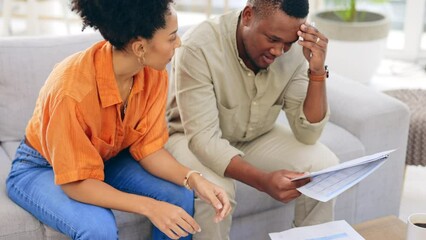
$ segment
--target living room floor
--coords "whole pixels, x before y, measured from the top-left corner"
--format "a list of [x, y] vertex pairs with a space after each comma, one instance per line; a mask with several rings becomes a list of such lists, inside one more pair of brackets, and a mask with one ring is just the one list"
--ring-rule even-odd
[[[417, 63], [406, 62], [390, 59], [384, 59], [372, 81], [370, 87], [374, 88], [380, 91], [403, 88], [419, 88], [426, 89], [426, 72], [425, 66]], [[410, 214], [416, 212], [426, 212], [426, 188], [418, 186], [424, 186], [426, 182], [426, 167], [416, 166], [407, 166], [406, 170], [399, 218], [405, 222]], [[43, 7], [53, 13], [60, 12], [52, 18], [47, 18], [41, 21], [40, 34], [49, 35], [53, 35], [75, 33], [81, 32], [81, 24], [76, 17], [71, 15], [68, 27], [68, 30], [61, 18], [61, 10], [60, 6], [55, 5], [51, 5]], [[197, 14], [185, 12], [178, 12], [179, 20], [180, 25], [193, 24], [201, 21], [206, 18], [204, 14]], [[25, 20], [21, 17], [20, 19], [12, 21], [13, 35], [23, 36], [27, 35], [25, 31]], [[90, 28], [86, 31], [91, 32]]]

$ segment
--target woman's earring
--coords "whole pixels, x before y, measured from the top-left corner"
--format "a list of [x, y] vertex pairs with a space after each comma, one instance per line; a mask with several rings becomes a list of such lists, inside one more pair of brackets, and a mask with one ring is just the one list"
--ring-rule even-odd
[[139, 58], [138, 56], [138, 61], [141, 66], [143, 66], [145, 63], [145, 52], [142, 46], [142, 54]]

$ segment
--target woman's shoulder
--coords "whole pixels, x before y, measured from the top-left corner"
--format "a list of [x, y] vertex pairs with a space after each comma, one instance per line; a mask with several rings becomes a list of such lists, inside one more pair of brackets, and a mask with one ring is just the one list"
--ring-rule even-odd
[[[96, 72], [94, 64], [94, 57], [93, 46], [85, 50], [74, 53], [56, 65], [50, 75], [46, 84], [51, 85], [53, 91], [59, 96], [69, 96], [80, 102], [85, 95], [96, 87]], [[101, 43], [97, 43], [96, 45]]]

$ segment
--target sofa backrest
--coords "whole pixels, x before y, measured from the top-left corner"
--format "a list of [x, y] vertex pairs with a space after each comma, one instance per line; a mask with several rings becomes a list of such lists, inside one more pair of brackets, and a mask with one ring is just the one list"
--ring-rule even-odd
[[[27, 123], [32, 114], [39, 91], [42, 86], [55, 65], [68, 56], [78, 51], [84, 50], [96, 42], [102, 39], [101, 34], [97, 33], [86, 33], [63, 36], [16, 37], [0, 38], [0, 142], [9, 141], [16, 141], [23, 138]], [[185, 26], [180, 26], [178, 34], [181, 35], [192, 26], [190, 24]], [[167, 70], [170, 72], [171, 64], [167, 64]]]
[[23, 138], [26, 125], [33, 112], [36, 100], [40, 89], [55, 65], [68, 56], [78, 51], [85, 49], [102, 38], [99, 33], [84, 33], [74, 35], [62, 36], [14, 37], [0, 38], [0, 142], [7, 141], [15, 141]]

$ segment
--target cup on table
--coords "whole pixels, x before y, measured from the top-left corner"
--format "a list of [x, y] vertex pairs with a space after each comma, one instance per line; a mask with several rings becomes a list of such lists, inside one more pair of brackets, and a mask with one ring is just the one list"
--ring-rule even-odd
[[407, 222], [407, 240], [422, 240], [426, 239], [426, 213], [414, 213], [409, 216]]

